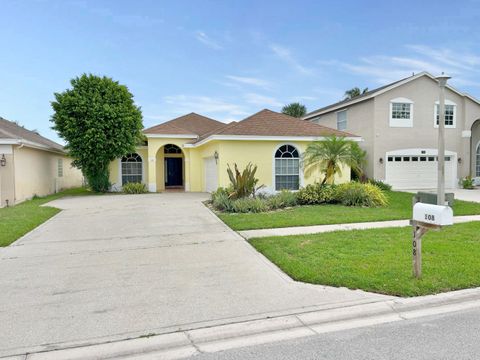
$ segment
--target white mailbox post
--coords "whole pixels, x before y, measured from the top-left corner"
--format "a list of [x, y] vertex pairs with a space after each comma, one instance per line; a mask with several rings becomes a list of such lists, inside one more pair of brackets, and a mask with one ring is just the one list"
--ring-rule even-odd
[[438, 230], [443, 226], [453, 225], [453, 210], [448, 206], [436, 205], [421, 203], [415, 203], [413, 209], [413, 219], [411, 222], [413, 229], [412, 253], [413, 257], [413, 271], [416, 278], [420, 278], [422, 274], [422, 262], [421, 237], [429, 230]]

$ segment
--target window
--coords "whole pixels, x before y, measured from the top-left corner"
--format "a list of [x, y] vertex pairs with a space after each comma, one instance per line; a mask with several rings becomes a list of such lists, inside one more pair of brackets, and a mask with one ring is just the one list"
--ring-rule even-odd
[[290, 145], [283, 145], [276, 151], [275, 156], [275, 190], [279, 191], [284, 189], [293, 190], [299, 190], [299, 155], [298, 151], [294, 146]]
[[480, 176], [480, 142], [477, 146], [476, 151], [476, 161], [475, 172], [475, 176], [478, 177]]
[[[448, 128], [455, 128], [456, 126], [456, 104], [446, 99], [445, 104], [445, 127]], [[436, 102], [435, 107], [435, 127], [438, 127], [439, 123], [439, 104], [440, 103]]]
[[132, 182], [135, 183], [141, 183], [143, 177], [142, 158], [138, 154], [134, 153], [133, 154], [129, 154], [125, 156], [121, 159], [121, 165], [122, 185]]
[[180, 154], [182, 153], [181, 149], [177, 146], [173, 144], [168, 144], [164, 146], [164, 154]]
[[390, 101], [390, 127], [413, 127], [413, 103], [410, 99], [404, 98], [395, 98]]
[[57, 176], [59, 177], [63, 177], [63, 159], [59, 158], [61, 159], [58, 159], [57, 164]]
[[347, 126], [347, 110], [345, 110], [337, 112], [337, 129], [340, 130], [346, 130]]

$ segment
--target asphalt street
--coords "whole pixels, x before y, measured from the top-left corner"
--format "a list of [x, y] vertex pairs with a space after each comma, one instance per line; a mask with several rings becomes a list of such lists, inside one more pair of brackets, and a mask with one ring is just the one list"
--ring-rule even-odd
[[193, 358], [197, 360], [234, 360], [263, 359], [288, 360], [292, 359], [313, 360], [347, 359], [364, 360], [387, 359], [391, 360], [442, 359], [480, 359], [480, 309], [472, 310], [412, 320], [396, 322], [382, 325], [331, 333], [295, 340], [243, 348], [210, 354], [202, 354]]

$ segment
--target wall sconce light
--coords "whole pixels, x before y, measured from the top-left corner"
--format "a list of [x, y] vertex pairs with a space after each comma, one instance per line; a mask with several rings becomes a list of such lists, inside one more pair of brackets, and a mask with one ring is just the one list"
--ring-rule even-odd
[[218, 163], [219, 155], [217, 151], [215, 151], [214, 154], [214, 158], [216, 163]]
[[458, 164], [462, 164], [462, 158], [459, 157], [458, 160]]
[[5, 165], [6, 167], [6, 159], [4, 154], [2, 154], [2, 156], [0, 160], [0, 166], [4, 167]]
[[382, 164], [383, 164], [384, 161], [383, 158], [379, 158], [379, 163]]

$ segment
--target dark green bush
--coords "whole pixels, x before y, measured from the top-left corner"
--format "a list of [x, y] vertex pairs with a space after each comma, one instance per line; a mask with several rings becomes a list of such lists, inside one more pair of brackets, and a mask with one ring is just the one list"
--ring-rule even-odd
[[131, 182], [122, 186], [122, 191], [126, 194], [141, 194], [146, 193], [148, 192], [145, 184], [141, 183], [137, 183]]
[[463, 189], [474, 189], [474, 181], [471, 176], [467, 176], [461, 180], [461, 184]]
[[267, 197], [266, 198], [268, 206], [271, 210], [274, 210], [282, 208], [296, 206], [298, 203], [297, 194], [293, 192], [287, 190], [283, 190], [277, 194]]
[[372, 184], [366, 183], [364, 184], [356, 182], [342, 184], [337, 186], [335, 198], [342, 204], [348, 206], [353, 206], [376, 207], [388, 205], [388, 199], [380, 188]]
[[233, 202], [229, 195], [229, 189], [219, 187], [216, 191], [211, 194], [211, 202], [213, 207], [217, 210], [227, 212], [232, 212], [233, 210], [233, 206], [232, 202]]
[[369, 183], [376, 186], [382, 190], [385, 191], [391, 191], [392, 187], [392, 186], [380, 180], [370, 179], [369, 178], [368, 183]]
[[305, 187], [300, 189], [297, 194], [297, 197], [299, 204], [306, 205], [313, 205], [327, 203], [332, 203], [336, 202], [335, 194], [335, 190], [336, 186], [334, 185], [316, 183], [314, 184], [310, 184]]

